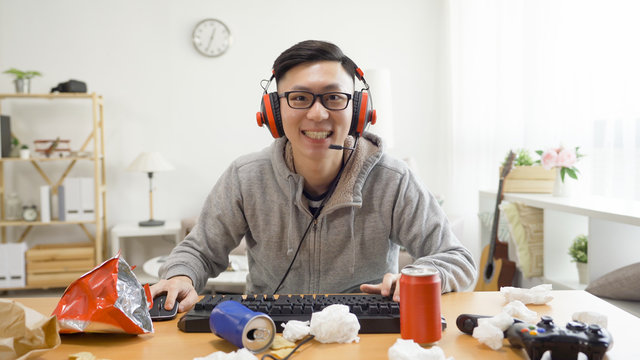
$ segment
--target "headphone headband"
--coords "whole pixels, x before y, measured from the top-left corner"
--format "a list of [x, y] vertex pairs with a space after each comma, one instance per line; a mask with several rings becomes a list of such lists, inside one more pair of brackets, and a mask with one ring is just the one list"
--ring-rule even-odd
[[[377, 119], [376, 112], [373, 108], [371, 97], [368, 84], [364, 78], [364, 72], [358, 67], [356, 67], [355, 76], [364, 84], [364, 88], [360, 91], [354, 91], [353, 98], [353, 109], [349, 135], [356, 137], [361, 136], [368, 124], [375, 124]], [[261, 102], [260, 110], [256, 115], [257, 124], [261, 127], [266, 124], [270, 132], [275, 139], [285, 135], [282, 123], [280, 108], [280, 98], [277, 92], [268, 93], [268, 89], [275, 76], [274, 70], [272, 70], [272, 74], [269, 80], [264, 79], [261, 83], [267, 82], [265, 86], [260, 85], [264, 91]]]

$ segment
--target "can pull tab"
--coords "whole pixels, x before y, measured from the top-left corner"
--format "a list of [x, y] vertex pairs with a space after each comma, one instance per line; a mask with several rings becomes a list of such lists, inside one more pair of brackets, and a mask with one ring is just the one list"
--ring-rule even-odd
[[247, 335], [248, 340], [253, 341], [261, 341], [268, 340], [271, 336], [271, 331], [268, 329], [260, 328], [256, 328], [258, 329], [253, 329], [248, 332]]

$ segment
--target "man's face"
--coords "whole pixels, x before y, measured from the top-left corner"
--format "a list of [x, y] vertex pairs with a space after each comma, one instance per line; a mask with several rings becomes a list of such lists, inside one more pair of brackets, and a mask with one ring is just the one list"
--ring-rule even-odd
[[[352, 114], [352, 100], [344, 110], [329, 110], [322, 105], [319, 97], [309, 109], [294, 109], [289, 106], [286, 98], [280, 98], [280, 106], [284, 131], [292, 146], [296, 160], [321, 160], [328, 157], [341, 155], [339, 151], [329, 149], [330, 144], [343, 145], [349, 131]], [[320, 61], [311, 63], [304, 63], [290, 69], [280, 80], [278, 84], [278, 92], [281, 96], [284, 92], [302, 90], [318, 94], [330, 92], [341, 92], [353, 94], [354, 88], [353, 80], [338, 61]]]

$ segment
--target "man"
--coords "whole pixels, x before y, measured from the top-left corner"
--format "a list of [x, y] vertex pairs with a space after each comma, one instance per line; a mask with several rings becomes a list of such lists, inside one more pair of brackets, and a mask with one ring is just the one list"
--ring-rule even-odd
[[189, 310], [198, 300], [197, 291], [203, 290], [208, 277], [214, 277], [227, 268], [229, 252], [245, 237], [249, 264], [247, 293], [289, 293], [294, 294], [358, 292], [378, 293], [399, 300], [398, 250], [403, 245], [416, 259], [415, 264], [436, 269], [440, 275], [443, 292], [463, 290], [473, 282], [476, 271], [471, 255], [454, 236], [445, 215], [435, 199], [414, 176], [405, 163], [384, 154], [381, 138], [361, 130], [362, 113], [370, 122], [372, 112], [358, 110], [369, 105], [368, 91], [355, 92], [356, 65], [335, 45], [320, 41], [304, 41], [283, 52], [276, 60], [273, 67], [278, 93], [267, 94], [268, 83], [258, 119], [267, 124], [276, 139], [268, 149], [236, 159], [220, 178], [208, 197], [194, 229], [172, 252], [161, 270], [162, 280], [151, 288], [153, 296], [167, 291], [166, 308], [172, 308], [175, 298], [180, 301], [179, 311]]

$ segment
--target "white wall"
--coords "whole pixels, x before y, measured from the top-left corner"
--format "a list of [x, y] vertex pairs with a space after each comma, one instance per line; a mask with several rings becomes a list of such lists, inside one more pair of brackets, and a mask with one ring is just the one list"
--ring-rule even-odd
[[[445, 140], [442, 134], [448, 96], [446, 82], [446, 0], [407, 0], [399, 2], [376, 0], [306, 2], [291, 0], [271, 1], [125, 0], [103, 1], [64, 0], [53, 1], [21, 0], [0, 0], [0, 71], [13, 67], [40, 71], [45, 75], [34, 80], [32, 92], [47, 92], [58, 83], [72, 78], [86, 81], [90, 90], [105, 97], [108, 224], [142, 220], [148, 217], [147, 180], [143, 174], [124, 172], [125, 167], [142, 151], [161, 151], [177, 171], [157, 174], [154, 213], [158, 219], [177, 219], [197, 215], [207, 193], [228, 164], [239, 155], [261, 149], [272, 141], [268, 132], [256, 126], [255, 117], [261, 93], [260, 80], [269, 76], [273, 60], [285, 49], [303, 39], [321, 39], [336, 43], [362, 68], [384, 67], [391, 70], [395, 146], [390, 152], [400, 157], [414, 157], [419, 174], [433, 192], [447, 195], [446, 165], [439, 160]], [[198, 21], [209, 17], [217, 18], [226, 23], [232, 33], [233, 43], [229, 51], [220, 58], [206, 58], [197, 53], [191, 43], [191, 32]], [[80, 105], [55, 104], [46, 109], [37, 131], [31, 125], [14, 125], [15, 129], [28, 133], [35, 130], [39, 137], [70, 137], [78, 147], [86, 135], [76, 134], [77, 128], [62, 121], [87, 111]], [[23, 113], [34, 115], [34, 110], [19, 104], [2, 107], [16, 119]], [[0, 78], [0, 92], [13, 92], [11, 77], [3, 74]], [[24, 197], [30, 197], [29, 188], [23, 188]], [[7, 182], [22, 183], [14, 177]]]

